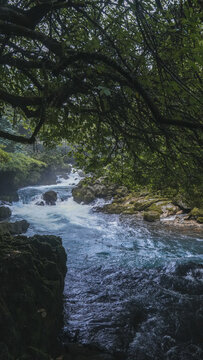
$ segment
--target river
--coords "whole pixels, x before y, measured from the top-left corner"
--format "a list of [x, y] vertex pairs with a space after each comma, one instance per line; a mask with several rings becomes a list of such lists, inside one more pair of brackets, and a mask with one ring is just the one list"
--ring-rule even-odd
[[[13, 213], [12, 220], [25, 219], [30, 223], [30, 227], [26, 234], [30, 236], [36, 233], [41, 234], [53, 234], [62, 237], [68, 258], [67, 264], [68, 268], [65, 284], [64, 296], [65, 300], [65, 315], [64, 338], [68, 341], [75, 341], [85, 344], [95, 344], [111, 354], [117, 353], [122, 359], [135, 360], [199, 360], [203, 358], [203, 350], [201, 346], [203, 338], [203, 266], [202, 237], [198, 234], [183, 233], [179, 231], [172, 231], [162, 226], [151, 225], [139, 220], [131, 224], [127, 217], [123, 220], [117, 215], [110, 215], [93, 212], [93, 205], [81, 205], [74, 202], [70, 191], [81, 178], [74, 169], [67, 179], [59, 178], [57, 185], [25, 187], [19, 190], [19, 202], [13, 204], [12, 209]], [[51, 189], [57, 191], [59, 198], [55, 206], [37, 206], [36, 201], [40, 199], [42, 193]]]

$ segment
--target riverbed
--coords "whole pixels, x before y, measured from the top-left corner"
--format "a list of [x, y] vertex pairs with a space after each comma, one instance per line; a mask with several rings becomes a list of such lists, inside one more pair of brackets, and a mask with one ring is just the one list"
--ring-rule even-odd
[[[57, 184], [46, 186], [35, 186], [19, 189], [19, 201], [12, 206], [12, 220], [25, 219], [31, 224], [26, 236], [30, 236], [36, 233], [41, 234], [50, 234], [61, 236], [68, 256], [67, 264], [68, 270], [66, 278], [64, 294], [65, 304], [65, 325], [63, 331], [63, 341], [87, 344], [94, 344], [110, 354], [118, 354], [129, 360], [165, 359], [170, 360], [200, 360], [203, 356], [202, 344], [203, 334], [203, 235], [171, 230], [158, 225], [154, 226], [140, 220], [132, 222], [128, 217], [122, 219], [117, 215], [102, 214], [94, 212], [94, 205], [84, 205], [78, 204], [73, 200], [71, 191], [81, 178], [74, 168], [67, 179], [59, 178]], [[55, 190], [58, 195], [58, 200], [55, 206], [39, 206], [35, 203], [40, 200], [43, 193], [48, 190]]]

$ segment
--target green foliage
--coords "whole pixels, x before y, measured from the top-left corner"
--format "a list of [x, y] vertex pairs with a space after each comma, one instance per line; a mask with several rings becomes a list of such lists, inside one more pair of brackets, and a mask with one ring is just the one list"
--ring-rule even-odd
[[37, 160], [41, 162], [46, 163], [47, 167], [48, 167], [53, 171], [61, 170], [64, 171], [69, 171], [70, 169], [70, 165], [73, 161], [73, 159], [70, 154], [69, 152], [69, 148], [66, 146], [58, 146], [52, 149], [46, 148], [43, 147], [40, 151], [39, 151], [32, 154], [32, 157]]
[[[0, 101], [1, 113], [7, 116], [17, 134], [17, 125], [23, 123], [28, 135], [40, 124], [38, 138], [47, 145], [53, 146], [65, 139], [71, 144], [78, 166], [100, 175], [105, 171], [111, 180], [135, 189], [146, 186], [164, 193], [177, 194], [189, 194], [190, 201], [200, 201], [202, 164], [202, 83], [201, 76], [203, 59], [201, 26], [202, 18], [199, 1], [160, 1], [154, 0], [109, 2], [92, 0], [81, 5], [68, 2], [53, 2], [52, 6], [44, 8], [43, 2], [13, 1], [8, 2], [14, 15], [9, 24], [3, 20], [1, 24], [2, 38], [2, 55]], [[65, 160], [51, 153], [47, 158], [40, 155], [36, 157], [52, 164], [63, 164]], [[25, 22], [15, 36], [11, 26], [19, 26], [19, 12], [23, 15]], [[32, 24], [32, 34], [27, 23], [32, 23], [34, 12], [38, 22]], [[1, 130], [11, 132], [11, 128], [2, 122]]]
[[4, 165], [8, 163], [11, 159], [11, 155], [10, 155], [2, 149], [0, 147], [0, 166], [3, 167], [4, 167]]
[[41, 170], [47, 165], [44, 162], [40, 161], [25, 155], [26, 154], [18, 153], [9, 153], [5, 152], [1, 147], [0, 150], [0, 172], [5, 173], [11, 173], [15, 174], [14, 179], [14, 183], [15, 187], [18, 187], [23, 185], [21, 184], [31, 183], [35, 184], [38, 180], [40, 177]]

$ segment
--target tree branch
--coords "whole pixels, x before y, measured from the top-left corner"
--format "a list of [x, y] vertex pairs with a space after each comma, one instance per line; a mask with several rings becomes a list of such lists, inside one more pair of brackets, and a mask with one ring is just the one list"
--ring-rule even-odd
[[27, 105], [28, 106], [32, 106], [41, 105], [43, 101], [43, 99], [42, 98], [37, 96], [35, 97], [22, 96], [14, 95], [10, 94], [5, 91], [1, 89], [0, 90], [0, 100], [2, 100], [10, 104], [15, 107], [15, 106], [19, 106], [19, 107]]
[[4, 23], [0, 20], [0, 29], [3, 34], [8, 35], [25, 37], [26, 38], [39, 41], [44, 45], [52, 52], [61, 57], [62, 57], [64, 52], [61, 43], [60, 43], [56, 40], [54, 40], [40, 32], [34, 31], [22, 26], [12, 24]]
[[11, 134], [7, 132], [1, 131], [0, 129], [0, 137], [8, 140], [11, 140], [18, 143], [27, 144], [33, 144], [35, 141], [36, 140], [31, 137], [32, 138], [26, 138], [22, 136]]

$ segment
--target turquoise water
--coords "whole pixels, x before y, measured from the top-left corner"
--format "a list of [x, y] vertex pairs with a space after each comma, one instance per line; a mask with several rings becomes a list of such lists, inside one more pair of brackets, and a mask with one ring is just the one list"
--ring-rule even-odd
[[[65, 314], [64, 341], [78, 341], [84, 343], [93, 343], [113, 353], [123, 354], [123, 358], [135, 360], [160, 359], [201, 359], [202, 354], [201, 345], [203, 310], [202, 300], [203, 288], [203, 254], [202, 250], [203, 240], [200, 234], [184, 234], [180, 231], [174, 232], [163, 226], [149, 225], [139, 220], [132, 222], [130, 218], [119, 219], [118, 215], [108, 215], [94, 212], [94, 205], [82, 205], [75, 203], [71, 195], [71, 189], [80, 179], [78, 172], [72, 172], [67, 180], [59, 179], [58, 185], [28, 187], [19, 190], [20, 202], [13, 204], [13, 219], [26, 219], [31, 225], [26, 235], [30, 236], [35, 233], [61, 235], [68, 257], [68, 270], [64, 289], [65, 303]], [[36, 202], [40, 199], [42, 194], [49, 189], [57, 191], [59, 198], [55, 206], [37, 206]]]

